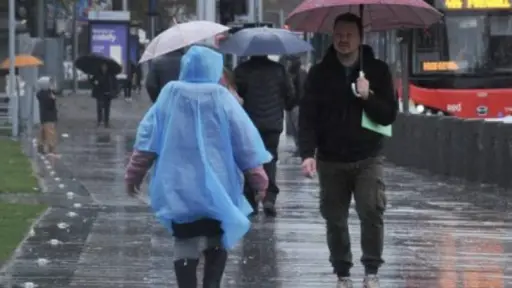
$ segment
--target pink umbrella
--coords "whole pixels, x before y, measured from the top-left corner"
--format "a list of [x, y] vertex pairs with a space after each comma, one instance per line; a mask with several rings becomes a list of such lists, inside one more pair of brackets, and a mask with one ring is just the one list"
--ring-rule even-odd
[[442, 16], [440, 12], [422, 0], [305, 0], [287, 17], [286, 24], [293, 30], [307, 32], [332, 32], [333, 24], [334, 19], [339, 15], [345, 13], [352, 13], [361, 17], [363, 21], [363, 25], [365, 29], [375, 31], [402, 28], [425, 28], [440, 20]]

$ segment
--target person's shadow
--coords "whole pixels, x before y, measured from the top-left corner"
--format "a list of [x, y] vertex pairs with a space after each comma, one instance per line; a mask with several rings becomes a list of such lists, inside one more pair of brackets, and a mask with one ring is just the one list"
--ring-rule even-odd
[[263, 288], [267, 287], [276, 288], [281, 286], [278, 282], [279, 270], [278, 270], [276, 250], [275, 224], [274, 219], [266, 218], [259, 219], [265, 216], [256, 216], [253, 221], [252, 228], [244, 238], [242, 242], [242, 249], [241, 258], [239, 264], [239, 270], [237, 282], [237, 287], [252, 288]]

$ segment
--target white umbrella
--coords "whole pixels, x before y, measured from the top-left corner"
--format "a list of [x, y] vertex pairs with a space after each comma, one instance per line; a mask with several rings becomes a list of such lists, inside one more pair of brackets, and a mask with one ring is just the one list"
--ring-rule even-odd
[[215, 36], [230, 29], [229, 27], [210, 21], [191, 21], [189, 22], [177, 24], [173, 26], [161, 33], [150, 42], [144, 52], [139, 62], [140, 63], [144, 62], [165, 54]]

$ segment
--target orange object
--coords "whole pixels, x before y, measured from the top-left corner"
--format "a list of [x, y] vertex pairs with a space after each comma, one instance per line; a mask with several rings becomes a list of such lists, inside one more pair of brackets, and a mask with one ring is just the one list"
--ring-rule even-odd
[[[43, 62], [38, 58], [31, 55], [28, 55], [24, 54], [22, 55], [17, 55], [15, 58], [15, 62], [14, 64], [15, 68], [30, 67], [34, 67], [43, 65]], [[3, 69], [9, 69], [10, 62], [8, 58], [7, 58], [0, 64], [0, 68]]]

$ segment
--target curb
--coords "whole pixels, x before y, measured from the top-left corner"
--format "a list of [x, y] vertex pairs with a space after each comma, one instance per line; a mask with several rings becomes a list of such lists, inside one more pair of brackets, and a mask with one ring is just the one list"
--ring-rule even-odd
[[6, 276], [9, 276], [9, 271], [12, 266], [14, 262], [20, 254], [22, 246], [24, 245], [27, 240], [27, 239], [31, 237], [31, 233], [38, 223], [46, 216], [47, 216], [52, 209], [52, 207], [48, 207], [38, 218], [37, 217], [31, 225], [29, 229], [24, 237], [13, 252], [8, 260], [7, 259], [1, 268], [0, 266], [0, 283], [4, 283]]

